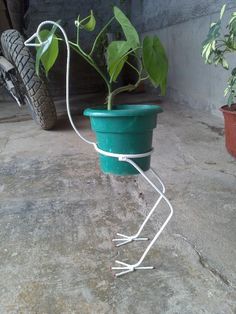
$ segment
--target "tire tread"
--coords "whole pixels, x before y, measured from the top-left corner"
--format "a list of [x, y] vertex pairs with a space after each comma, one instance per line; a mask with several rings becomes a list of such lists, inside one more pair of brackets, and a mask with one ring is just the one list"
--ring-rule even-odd
[[35, 68], [35, 62], [28, 48], [29, 47], [24, 46], [24, 39], [18, 31], [14, 30], [7, 30], [2, 33], [1, 40], [1, 44], [6, 58], [8, 58], [13, 64], [16, 68], [25, 87], [30, 101], [33, 112], [32, 116], [33, 118], [41, 128], [47, 130], [53, 128], [55, 124], [57, 119], [55, 106], [53, 101], [48, 91], [47, 87], [45, 83], [41, 78], [36, 75]]

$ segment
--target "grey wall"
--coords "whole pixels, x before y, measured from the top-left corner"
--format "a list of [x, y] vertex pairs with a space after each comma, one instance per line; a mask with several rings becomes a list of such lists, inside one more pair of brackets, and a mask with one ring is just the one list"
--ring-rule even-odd
[[226, 16], [236, 7], [235, 1], [219, 0], [161, 0], [157, 1], [153, 0], [131, 0], [132, 18], [134, 24], [138, 26], [143, 35], [150, 34], [157, 34], [162, 40], [167, 50], [169, 62], [168, 96], [174, 100], [202, 110], [210, 110], [215, 114], [219, 115], [218, 109], [225, 101], [223, 94], [229, 72], [222, 69], [211, 66], [205, 65], [201, 57], [201, 43], [205, 38], [211, 22], [218, 19], [220, 9], [224, 3], [228, 3], [228, 9]]
[[[74, 26], [74, 22], [77, 18], [79, 14], [81, 18], [88, 16], [92, 8], [97, 22], [96, 29], [97, 31], [107, 22], [112, 15], [112, 9], [114, 5], [118, 5], [120, 7], [125, 11], [127, 11], [129, 7], [129, 1], [111, 0], [113, 1], [101, 0], [29, 0], [29, 9], [26, 17], [27, 29], [27, 34], [29, 35], [34, 32], [36, 28], [40, 22], [46, 19], [54, 20], [56, 21], [60, 19], [63, 26], [66, 30], [68, 37], [74, 38], [76, 34], [76, 29]], [[88, 38], [92, 37], [90, 32], [81, 32], [82, 41], [85, 47], [89, 45]], [[92, 33], [95, 35], [96, 32]]]

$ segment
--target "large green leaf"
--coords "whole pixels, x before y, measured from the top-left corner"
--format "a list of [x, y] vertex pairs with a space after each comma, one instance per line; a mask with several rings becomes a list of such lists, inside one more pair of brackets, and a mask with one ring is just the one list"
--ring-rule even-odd
[[114, 10], [114, 16], [121, 26], [127, 40], [132, 48], [133, 49], [135, 49], [140, 46], [140, 43], [139, 36], [136, 30], [124, 13], [117, 7], [115, 5]]
[[148, 36], [144, 38], [143, 45], [143, 61], [144, 67], [152, 82], [155, 87], [160, 86], [162, 95], [165, 94], [166, 90], [167, 81], [168, 67], [168, 61], [165, 50], [158, 37], [156, 36]]
[[210, 28], [206, 39], [203, 43], [203, 46], [209, 43], [213, 43], [220, 35], [221, 22], [219, 21], [216, 23], [212, 23]]
[[50, 31], [46, 29], [41, 31], [39, 35], [42, 41], [45, 42], [42, 46], [38, 47], [37, 46], [36, 61], [36, 72], [38, 76], [39, 74], [39, 66], [40, 62], [41, 62], [45, 70], [47, 76], [50, 69], [51, 69], [55, 62], [58, 56], [59, 49], [58, 48], [58, 40], [54, 34], [56, 29], [55, 25]]
[[202, 43], [202, 57], [206, 58], [205, 59], [205, 62], [211, 63], [211, 58], [210, 58], [212, 54], [215, 50], [216, 41], [217, 39], [220, 35], [221, 24], [221, 20], [220, 20], [216, 23], [212, 23], [209, 30], [206, 40]]
[[111, 78], [112, 81], [116, 81], [116, 80], [122, 69], [126, 60], [127, 60], [127, 53], [131, 48], [129, 42], [125, 41], [114, 41], [109, 44], [109, 45], [107, 49], [107, 63], [109, 74]]
[[236, 34], [236, 14], [234, 13], [231, 18], [228, 25], [230, 34], [233, 34], [234, 37]]

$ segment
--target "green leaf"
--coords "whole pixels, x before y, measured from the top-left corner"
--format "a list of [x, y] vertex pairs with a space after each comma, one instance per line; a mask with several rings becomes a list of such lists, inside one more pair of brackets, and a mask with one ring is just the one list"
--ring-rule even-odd
[[233, 93], [230, 93], [228, 98], [227, 105], [230, 107], [234, 102], [234, 97]]
[[89, 21], [85, 24], [83, 24], [83, 28], [89, 31], [93, 31], [94, 30], [96, 25], [96, 21], [92, 10], [90, 12]]
[[211, 43], [217, 39], [220, 35], [220, 32], [221, 24], [219, 20], [217, 23], [212, 23], [210, 28], [206, 39], [203, 43], [203, 47], [204, 46], [209, 43]]
[[[80, 19], [80, 14], [77, 18], [77, 20], [75, 20], [75, 26], [78, 28], [82, 29], [86, 29], [88, 31], [92, 31], [94, 30], [96, 25], [96, 21], [93, 13], [93, 10], [91, 10], [90, 13], [90, 15], [85, 18], [81, 20]], [[85, 23], [83, 22], [88, 21]]]
[[222, 65], [224, 69], [228, 70], [229, 68], [228, 62], [223, 58], [222, 61]]
[[205, 56], [205, 61], [209, 63], [210, 62], [209, 58], [213, 49], [212, 48], [212, 43], [208, 44], [207, 44], [205, 48], [206, 48], [204, 52]]
[[144, 67], [152, 82], [155, 87], [159, 86], [160, 85], [162, 95], [165, 94], [166, 90], [167, 83], [168, 65], [168, 61], [165, 50], [158, 37], [156, 36], [148, 36], [144, 38], [143, 45], [143, 61]]
[[225, 88], [224, 93], [225, 98], [229, 92], [229, 88], [227, 88], [229, 87]]
[[117, 78], [122, 70], [126, 61], [127, 61], [128, 57], [129, 56], [125, 56], [123, 57], [118, 61], [112, 65], [111, 69], [111, 73], [110, 75], [113, 82], [116, 82]]
[[236, 68], [233, 68], [231, 74], [233, 75], [231, 76], [236, 76]]
[[121, 26], [126, 38], [130, 45], [132, 49], [135, 49], [140, 46], [140, 43], [139, 36], [136, 30], [124, 13], [117, 7], [115, 5], [114, 10], [114, 15], [116, 19]]
[[221, 22], [219, 21], [216, 23], [212, 23], [210, 28], [206, 39], [202, 44], [202, 56], [205, 60], [206, 63], [210, 63], [210, 57], [215, 50], [216, 48], [216, 41], [217, 39], [220, 35]]
[[114, 41], [109, 44], [109, 45], [107, 49], [107, 64], [109, 73], [111, 80], [112, 81], [116, 81], [116, 80], [122, 69], [126, 60], [127, 60], [127, 53], [131, 48], [129, 42], [125, 41]]
[[209, 45], [209, 44], [208, 43], [206, 44], [202, 47], [202, 55], [203, 57], [208, 49]]
[[221, 20], [223, 16], [226, 8], [226, 4], [224, 4], [221, 9], [220, 14], [220, 18]]
[[206, 41], [204, 41], [209, 43], [217, 39], [220, 35], [221, 22], [220, 24], [219, 20], [217, 23], [213, 23], [209, 30]]
[[41, 62], [45, 70], [47, 76], [49, 71], [52, 67], [57, 59], [59, 50], [58, 49], [58, 40], [54, 34], [56, 30], [56, 26], [53, 26], [53, 27], [50, 31], [46, 29], [41, 31], [39, 34], [42, 41], [45, 42], [42, 46], [35, 48], [37, 49], [36, 58], [36, 72], [38, 76], [39, 74], [39, 66], [40, 62]]
[[230, 39], [233, 43], [234, 41], [234, 39], [236, 35], [236, 16], [232, 16], [232, 18], [230, 20], [228, 25], [229, 29], [229, 41]]

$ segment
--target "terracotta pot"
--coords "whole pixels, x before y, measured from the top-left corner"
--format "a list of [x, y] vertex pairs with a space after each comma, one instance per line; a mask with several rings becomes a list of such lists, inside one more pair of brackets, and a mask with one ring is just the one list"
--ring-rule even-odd
[[222, 109], [219, 109], [223, 112], [225, 123], [225, 144], [227, 149], [230, 154], [236, 158], [236, 104], [234, 105], [233, 105], [229, 108], [227, 105], [220, 108]]

